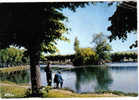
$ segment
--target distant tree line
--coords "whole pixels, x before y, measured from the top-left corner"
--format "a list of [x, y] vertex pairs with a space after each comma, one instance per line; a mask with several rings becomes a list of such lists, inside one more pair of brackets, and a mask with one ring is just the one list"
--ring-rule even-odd
[[93, 48], [87, 47], [89, 48], [80, 48], [79, 44], [80, 44], [78, 39], [77, 38], [76, 36], [74, 43], [74, 48], [75, 54], [69, 55], [62, 55], [48, 56], [44, 57], [49, 61], [58, 61], [60, 64], [60, 62], [64, 62], [68, 60], [73, 63], [73, 65], [77, 66], [84, 65], [88, 65], [92, 64], [96, 65], [103, 64], [107, 62], [117, 62], [130, 61], [134, 62], [132, 61], [137, 61], [137, 53], [133, 52], [122, 52], [110, 53], [111, 49], [112, 50], [110, 45], [109, 44], [106, 40], [107, 40], [107, 37], [101, 33], [97, 34], [94, 34], [93, 37], [92, 42], [90, 43], [94, 44]]
[[[79, 54], [74, 55], [76, 54], [66, 55], [54, 55], [46, 56], [45, 59], [49, 61], [58, 61], [60, 64], [60, 62], [64, 62], [68, 60], [69, 61], [73, 63], [75, 65], [90, 64], [98, 64], [97, 55], [96, 57], [96, 52], [92, 50], [94, 49], [90, 48], [81, 48], [78, 53]], [[137, 58], [138, 54], [134, 52], [114, 52], [116, 53], [111, 53], [107, 54], [109, 55], [109, 58], [108, 59], [104, 59], [103, 63], [104, 62], [122, 62], [129, 61], [136, 62], [137, 60]]]
[[67, 60], [72, 60], [73, 59], [75, 55], [73, 54], [71, 55], [54, 55], [46, 56], [45, 58], [49, 61], [54, 61], [65, 62]]
[[0, 52], [0, 67], [7, 67], [11, 66], [9, 67], [16, 66], [29, 64], [29, 58], [24, 55], [24, 50], [16, 49], [18, 48], [10, 47], [12, 48], [1, 49]]
[[112, 62], [116, 62], [129, 61], [135, 61], [133, 62], [137, 61], [137, 53], [133, 52], [117, 52], [115, 53], [111, 53], [111, 60]]

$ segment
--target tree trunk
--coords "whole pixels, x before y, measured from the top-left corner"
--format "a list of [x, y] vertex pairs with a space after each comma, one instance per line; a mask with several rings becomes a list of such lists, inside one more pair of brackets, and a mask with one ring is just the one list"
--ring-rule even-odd
[[29, 51], [30, 53], [30, 65], [31, 79], [32, 92], [32, 96], [35, 97], [39, 96], [39, 88], [41, 87], [40, 78], [40, 62], [39, 64], [40, 58], [40, 44], [36, 45], [32, 44], [30, 47]]

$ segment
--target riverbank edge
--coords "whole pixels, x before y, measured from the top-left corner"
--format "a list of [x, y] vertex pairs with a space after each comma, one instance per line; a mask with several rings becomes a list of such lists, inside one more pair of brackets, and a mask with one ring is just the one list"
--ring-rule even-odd
[[7, 73], [12, 73], [24, 70], [26, 70], [30, 69], [30, 66], [28, 65], [24, 66], [16, 66], [12, 67], [0, 68], [0, 74]]
[[[92, 97], [136, 97], [139, 95], [136, 93], [126, 93], [119, 91], [110, 91], [112, 90], [105, 91], [103, 90], [95, 92], [89, 93], [76, 93], [73, 91], [67, 88], [63, 88], [57, 89], [51, 88], [48, 93], [46, 97], [45, 95], [44, 98], [68, 98], [79, 97], [83, 98], [88, 97], [86, 98], [90, 97], [94, 98]], [[24, 98], [25, 94], [27, 90], [28, 89], [32, 87], [28, 84], [29, 85], [25, 84], [16, 84], [11, 82], [7, 83], [9, 82], [2, 82], [1, 80], [0, 85], [1, 86], [3, 87], [0, 87], [1, 92], [2, 91], [1, 95], [0, 93], [1, 98]], [[11, 94], [11, 97], [10, 95], [6, 96], [3, 96], [6, 94]], [[16, 95], [17, 90], [18, 92]], [[4, 91], [4, 93], [2, 92]]]

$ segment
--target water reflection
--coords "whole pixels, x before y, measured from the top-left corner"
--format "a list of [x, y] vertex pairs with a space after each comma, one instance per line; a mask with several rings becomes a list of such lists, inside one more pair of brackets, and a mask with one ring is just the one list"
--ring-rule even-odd
[[111, 72], [110, 74], [109, 69], [104, 67], [105, 68], [98, 68], [97, 67], [96, 72], [97, 86], [95, 88], [96, 92], [98, 90], [109, 90], [109, 88], [108, 87], [112, 84], [113, 80], [111, 76]]
[[[96, 91], [102, 89], [100, 90], [104, 89], [102, 90], [108, 90], [108, 86], [112, 83], [113, 79], [112, 81], [111, 74], [109, 72], [107, 67], [102, 67], [104, 68], [100, 67], [99, 68], [95, 67], [88, 67], [86, 68], [78, 68], [73, 70], [76, 74], [76, 84], [75, 82], [76, 86], [75, 85], [76, 89], [76, 92], [80, 93], [83, 92], [81, 89], [83, 85], [87, 87], [89, 86], [89, 84], [93, 82], [94, 84], [95, 82], [95, 88], [93, 84], [91, 88], [96, 90], [92, 90], [92, 91]], [[90, 91], [91, 93], [91, 90]]]
[[1, 80], [4, 81], [8, 80], [9, 81], [14, 82], [18, 84], [21, 83], [29, 83], [30, 81], [30, 76], [29, 71], [17, 71], [19, 72], [8, 73], [0, 74]]
[[135, 67], [109, 67], [109, 69], [119, 71], [130, 71], [128, 70], [132, 71], [136, 71], [138, 67], [137, 66]]

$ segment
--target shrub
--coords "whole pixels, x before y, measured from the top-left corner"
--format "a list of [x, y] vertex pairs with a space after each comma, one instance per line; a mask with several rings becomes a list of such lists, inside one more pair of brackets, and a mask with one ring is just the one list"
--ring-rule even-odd
[[39, 91], [38, 95], [34, 96], [33, 94], [32, 96], [32, 91], [29, 87], [29, 90], [28, 88], [25, 94], [25, 97], [47, 97], [48, 95], [49, 90], [52, 89], [50, 86], [45, 86], [47, 87], [42, 86], [39, 90], [36, 90], [36, 92]]
[[91, 48], [78, 48], [80, 49], [76, 52], [75, 57], [72, 62], [73, 62], [74, 65], [78, 66], [79, 65], [83, 65], [94, 64], [95, 61], [94, 58], [96, 54]]

